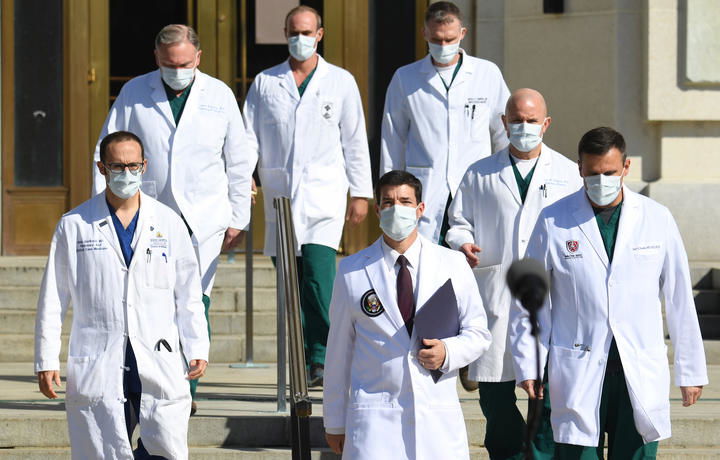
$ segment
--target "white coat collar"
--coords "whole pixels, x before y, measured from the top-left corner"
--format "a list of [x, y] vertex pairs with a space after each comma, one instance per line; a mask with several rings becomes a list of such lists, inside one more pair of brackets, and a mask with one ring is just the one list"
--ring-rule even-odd
[[[165, 88], [163, 84], [160, 69], [157, 69], [149, 74], [149, 84], [152, 89], [151, 97], [166, 120], [172, 127], [177, 127], [170, 107]], [[194, 110], [197, 105], [196, 101], [202, 99], [201, 95], [197, 94], [204, 91], [207, 82], [209, 77], [198, 69], [195, 70], [195, 78], [182, 115], [186, 115]], [[181, 121], [188, 117], [182, 116]]]
[[[426, 76], [428, 83], [440, 94], [444, 97], [447, 97], [448, 92], [445, 87], [441, 78], [432, 62], [431, 55], [427, 54], [421, 61], [420, 72], [427, 75]], [[475, 68], [474, 64], [464, 49], [460, 48], [460, 51], [463, 55], [463, 61], [461, 66], [450, 87], [450, 90], [464, 83], [472, 74]]]
[[[295, 80], [292, 74], [292, 70], [288, 59], [281, 64], [277, 77], [281, 79], [280, 85], [297, 101], [301, 100]], [[329, 70], [329, 65], [320, 54], [317, 54], [318, 57], [318, 61], [315, 72], [306, 89], [305, 90], [305, 94], [310, 94], [313, 89], [319, 85], [318, 81], [325, 77]]]
[[[510, 155], [509, 147], [505, 148], [496, 154], [499, 167], [499, 175], [500, 179], [508, 188], [517, 202], [518, 206], [522, 206], [523, 204], [519, 191], [510, 159]], [[532, 198], [531, 194], [539, 190], [540, 185], [544, 184], [551, 169], [552, 165], [553, 150], [548, 147], [543, 143], [541, 149], [541, 153], [539, 157], [529, 187], [528, 194], [526, 201]]]

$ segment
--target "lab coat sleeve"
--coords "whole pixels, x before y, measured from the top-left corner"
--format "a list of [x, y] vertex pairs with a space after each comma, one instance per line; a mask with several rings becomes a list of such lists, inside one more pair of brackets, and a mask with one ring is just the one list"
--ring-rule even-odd
[[407, 107], [407, 103], [401, 79], [397, 71], [391, 81], [386, 93], [385, 105], [383, 115], [381, 131], [381, 153], [379, 174], [382, 175], [391, 170], [405, 170], [406, 165], [405, 150], [410, 128], [410, 119]]
[[340, 434], [344, 432], [349, 394], [351, 383], [350, 378], [355, 330], [349, 306], [351, 302], [341, 264], [339, 273], [335, 280], [330, 308], [330, 327], [325, 365], [323, 401], [324, 427], [333, 434]]
[[[509, 323], [509, 338], [513, 359], [516, 380], [518, 384], [526, 380], [537, 380], [542, 379], [545, 365], [547, 359], [551, 332], [551, 298], [550, 295], [538, 313], [538, 320], [540, 331], [540, 375], [538, 375], [536, 360], [536, 342], [531, 333], [531, 325], [529, 313], [517, 299], [513, 299], [510, 310]], [[552, 267], [548, 253], [548, 225], [543, 213], [542, 213], [532, 233], [527, 250], [526, 257], [535, 259], [541, 262], [546, 270], [549, 271], [552, 285]]]
[[202, 289], [197, 261], [191, 240], [181, 220], [178, 218], [174, 226], [176, 230], [174, 234], [175, 260], [175, 276], [174, 296], [177, 322], [184, 355], [188, 361], [195, 359], [209, 361], [209, 340], [207, 323], [204, 312], [204, 306], [202, 302]]
[[448, 338], [442, 340], [445, 345], [447, 353], [445, 362], [440, 371], [451, 372], [461, 368], [475, 361], [489, 348], [491, 341], [491, 335], [487, 326], [487, 318], [476, 280], [463, 255], [455, 252], [452, 263], [454, 271], [453, 280], [455, 293], [457, 300], [460, 319], [460, 332], [457, 336]]
[[113, 104], [103, 126], [96, 144], [93, 157], [92, 169], [93, 173], [93, 187], [92, 196], [96, 195], [104, 191], [106, 186], [105, 176], [102, 175], [96, 165], [97, 162], [100, 161], [100, 146], [102, 139], [111, 133], [123, 130], [127, 130], [127, 123], [126, 121], [129, 117], [129, 108], [126, 103], [125, 88], [124, 86], [115, 102]]
[[37, 308], [35, 331], [35, 372], [54, 370], [60, 370], [61, 332], [63, 322], [71, 299], [69, 273], [69, 261], [68, 246], [62, 219], [57, 226], [51, 242], [50, 251], [41, 286]]
[[675, 382], [676, 386], [700, 386], [708, 384], [708, 379], [704, 349], [694, 300], [687, 256], [678, 228], [670, 212], [666, 210], [667, 214], [667, 222], [665, 226], [667, 234], [665, 258], [661, 275], [662, 290], [665, 298], [665, 306], [667, 322], [670, 337], [674, 347], [674, 362]]
[[497, 88], [496, 89], [495, 103], [491, 110], [489, 126], [492, 145], [492, 152], [495, 153], [507, 147], [509, 142], [501, 117], [504, 113], [506, 104], [510, 94], [509, 90], [499, 69], [495, 66]]
[[249, 151], [253, 152], [256, 158], [259, 158], [259, 141], [257, 135], [259, 131], [259, 121], [260, 117], [259, 111], [262, 107], [259, 103], [257, 84], [261, 77], [261, 76], [256, 77], [247, 93], [242, 112], [244, 118], [246, 130], [246, 136]]
[[348, 80], [346, 84], [348, 90], [344, 101], [340, 122], [340, 136], [345, 162], [345, 168], [351, 197], [372, 198], [373, 194], [370, 160], [364, 114], [360, 94], [356, 83], [352, 75], [347, 75]]
[[230, 228], [241, 229], [246, 229], [250, 221], [251, 205], [251, 187], [252, 177], [257, 161], [257, 151], [253, 149], [248, 139], [244, 121], [234, 95], [229, 88], [224, 88], [227, 92], [227, 106], [229, 121], [223, 149], [223, 153], [228, 181], [229, 199], [232, 209], [232, 215], [230, 223]]
[[474, 215], [474, 210], [479, 196], [475, 182], [475, 174], [471, 168], [466, 174], [455, 195], [448, 210], [449, 225], [450, 227], [446, 235], [446, 241], [452, 249], [458, 250], [463, 244], [475, 242], [474, 234], [475, 230]]

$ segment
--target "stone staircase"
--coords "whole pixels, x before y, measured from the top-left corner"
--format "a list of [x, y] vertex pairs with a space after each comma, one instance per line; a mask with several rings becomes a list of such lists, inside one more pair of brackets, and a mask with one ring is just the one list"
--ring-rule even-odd
[[701, 332], [705, 340], [720, 340], [720, 268], [720, 264], [700, 263], [693, 263], [691, 266], [691, 277], [693, 282], [695, 303], [698, 314]]

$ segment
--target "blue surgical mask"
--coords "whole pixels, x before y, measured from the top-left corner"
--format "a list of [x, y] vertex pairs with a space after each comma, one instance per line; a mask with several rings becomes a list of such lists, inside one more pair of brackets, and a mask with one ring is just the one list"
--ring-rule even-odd
[[586, 189], [586, 193], [591, 202], [599, 206], [606, 206], [613, 202], [617, 197], [622, 187], [622, 174], [610, 176], [601, 174], [597, 175], [583, 177]]
[[460, 42], [456, 43], [447, 45], [440, 45], [428, 42], [429, 51], [432, 57], [436, 63], [441, 64], [449, 64], [455, 57], [459, 51]]
[[122, 199], [128, 199], [134, 196], [139, 190], [142, 183], [142, 173], [134, 174], [127, 169], [124, 169], [123, 172], [115, 173], [106, 169], [108, 175], [107, 184], [113, 194]]
[[520, 152], [530, 152], [542, 142], [542, 130], [543, 124], [523, 123], [508, 123], [508, 135], [510, 143]]
[[386, 235], [395, 241], [401, 241], [407, 238], [417, 226], [416, 207], [405, 206], [401, 205], [396, 205], [385, 208], [380, 211], [380, 227]]
[[288, 46], [290, 55], [298, 61], [305, 61], [309, 59], [314, 55], [316, 48], [316, 37], [314, 36], [297, 35], [288, 37]]
[[180, 91], [188, 87], [193, 81], [195, 74], [195, 67], [191, 68], [178, 68], [160, 67], [162, 78], [165, 83], [171, 88], [176, 91]]

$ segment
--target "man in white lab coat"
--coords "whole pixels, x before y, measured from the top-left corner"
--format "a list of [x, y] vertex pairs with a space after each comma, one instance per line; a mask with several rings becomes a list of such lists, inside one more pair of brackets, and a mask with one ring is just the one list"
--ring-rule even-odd
[[[286, 15], [285, 29], [290, 55], [288, 60], [259, 74], [250, 88], [244, 107], [251, 142], [259, 155], [259, 174], [265, 202], [265, 255], [276, 256], [276, 223], [273, 198], [283, 196], [290, 198], [294, 226], [298, 243], [300, 290], [307, 363], [309, 367], [311, 387], [322, 385], [327, 337], [329, 326], [328, 312], [336, 266], [336, 257], [345, 221], [358, 225], [368, 212], [368, 199], [372, 197], [372, 179], [362, 104], [355, 80], [350, 73], [325, 61], [317, 52], [317, 47], [324, 34], [320, 15], [310, 6], [298, 6]], [[351, 199], [347, 205], [348, 190]]]
[[[210, 296], [221, 247], [232, 248], [240, 242], [250, 219], [251, 178], [256, 162], [256, 154], [248, 145], [243, 120], [234, 94], [224, 83], [197, 70], [202, 53], [198, 36], [191, 27], [176, 24], [166, 26], [158, 33], [155, 43], [155, 57], [159, 69], [135, 78], [125, 84], [108, 114], [95, 151], [95, 162], [99, 161], [99, 143], [109, 133], [120, 130], [130, 131], [138, 135], [145, 145], [152, 168], [143, 177], [142, 190], [172, 209], [181, 216], [192, 236], [200, 268], [203, 298], [207, 315], [210, 305]], [[100, 194], [105, 188], [105, 178], [95, 170], [93, 191]], [[197, 382], [193, 381], [191, 389], [194, 397]]]
[[424, 190], [423, 200], [427, 208], [419, 224], [419, 232], [430, 240], [443, 243], [447, 225], [446, 210], [468, 167], [478, 160], [506, 147], [508, 141], [501, 118], [509, 92], [498, 66], [488, 61], [470, 56], [458, 46], [466, 33], [458, 7], [450, 2], [433, 2], [425, 14], [424, 36], [428, 43], [430, 53], [421, 60], [397, 69], [387, 90], [382, 126], [380, 174], [395, 169], [406, 170], [420, 179]]
[[[508, 321], [512, 299], [505, 280], [507, 270], [512, 262], [524, 257], [530, 235], [543, 208], [581, 188], [582, 184], [576, 164], [543, 143], [543, 137], [551, 123], [543, 96], [533, 89], [519, 89], [512, 94], [507, 103], [503, 120], [510, 143], [508, 148], [473, 164], [466, 173], [448, 211], [450, 227], [446, 238], [450, 246], [463, 252], [474, 271], [485, 308], [493, 341], [489, 350], [470, 366], [468, 379], [479, 382], [480, 405], [487, 421], [484, 444], [492, 459], [506, 459], [522, 453], [525, 428], [524, 417], [516, 407], [515, 384], [511, 350], [507, 343]], [[534, 441], [535, 458], [552, 458], [554, 448], [549, 418], [549, 405], [546, 400], [543, 422]]]
[[[376, 209], [384, 235], [371, 246], [341, 261], [333, 292], [323, 409], [327, 441], [333, 451], [348, 459], [469, 459], [466, 430], [456, 388], [457, 370], [478, 358], [487, 348], [491, 340], [477, 285], [463, 255], [437, 245], [418, 234], [417, 221], [423, 215], [422, 186], [419, 180], [405, 171], [391, 171], [380, 178], [376, 190]], [[439, 337], [421, 336], [415, 326], [426, 308], [433, 308], [428, 300], [450, 279], [458, 309], [448, 312], [459, 316], [459, 332]], [[450, 307], [451, 303], [443, 301], [442, 305]]]
[[[596, 128], [586, 133], [578, 143], [579, 164], [585, 187], [543, 210], [529, 242], [527, 255], [542, 262], [549, 273], [551, 287], [549, 299], [538, 314], [541, 336], [541, 362], [547, 361], [553, 429], [557, 459], [601, 458], [606, 432], [610, 458], [655, 458], [658, 441], [671, 436], [669, 396], [670, 376], [664, 335], [660, 296], [664, 297], [668, 330], [674, 346], [675, 384], [680, 387], [684, 406], [694, 405], [708, 381], [703, 346], [695, 308], [687, 258], [676, 223], [667, 208], [624, 187], [623, 178], [628, 174], [630, 162], [625, 153], [625, 142], [621, 134], [610, 128]], [[511, 312], [510, 340], [513, 351], [517, 383], [535, 398], [534, 384], [537, 379], [535, 345], [527, 311], [514, 302]]]
[[[60, 356], [62, 323], [71, 303], [73, 312], [67, 363], [67, 389], [65, 401], [73, 459], [188, 459], [187, 432], [191, 398], [186, 378], [197, 378], [203, 375], [207, 365], [209, 346], [206, 321], [203, 311], [198, 266], [190, 238], [179, 216], [169, 208], [139, 191], [147, 164], [140, 139], [132, 133], [120, 131], [109, 135], [101, 142], [99, 168], [108, 186], [105, 191], [64, 215], [56, 228], [41, 288], [36, 319], [36, 353], [35, 366], [41, 392], [49, 398], [58, 398], [52, 384], [60, 386]], [[130, 440], [135, 427], [139, 422], [141, 439], [134, 458]]]

